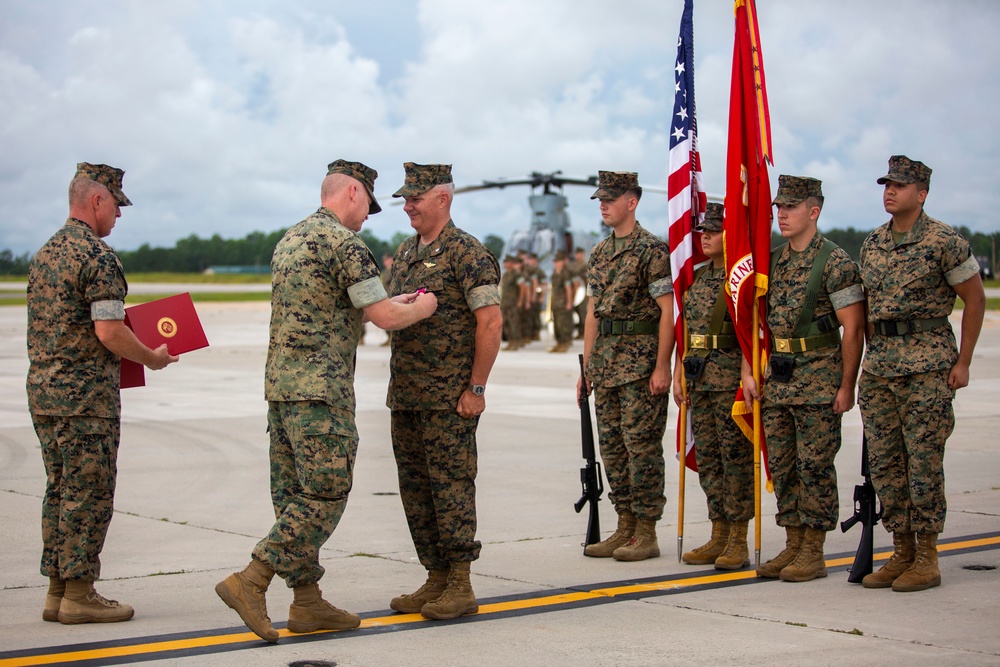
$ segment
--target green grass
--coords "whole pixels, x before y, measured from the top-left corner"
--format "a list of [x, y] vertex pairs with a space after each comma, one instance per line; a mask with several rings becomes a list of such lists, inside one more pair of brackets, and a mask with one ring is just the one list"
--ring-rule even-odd
[[[133, 272], [125, 274], [129, 283], [146, 283], [150, 282], [165, 283], [229, 284], [270, 284], [271, 280], [270, 274], [218, 274], [208, 275], [200, 273], [149, 272], [148, 273]], [[15, 282], [26, 283], [26, 276], [20, 275], [0, 275], [0, 282]]]
[[[259, 301], [270, 301], [270, 291], [261, 291], [259, 292], [192, 292], [191, 297], [193, 302], [236, 302]], [[156, 294], [130, 293], [126, 298], [126, 305], [143, 303], [170, 296], [166, 294]]]

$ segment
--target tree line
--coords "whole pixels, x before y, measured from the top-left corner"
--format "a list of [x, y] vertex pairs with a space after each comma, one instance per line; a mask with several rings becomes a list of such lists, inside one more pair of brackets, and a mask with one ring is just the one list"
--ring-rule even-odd
[[[126, 272], [164, 272], [199, 273], [216, 266], [256, 267], [262, 272], [268, 272], [273, 249], [287, 229], [280, 229], [269, 233], [253, 232], [241, 239], [225, 239], [217, 234], [205, 239], [192, 235], [177, 241], [173, 248], [154, 247], [144, 244], [135, 250], [118, 252]], [[997, 270], [997, 247], [1000, 243], [1000, 232], [985, 234], [960, 226], [956, 230], [970, 241], [974, 253], [983, 265], [989, 265], [994, 276]], [[869, 232], [852, 228], [844, 230], [834, 229], [823, 231], [824, 235], [842, 248], [857, 262], [861, 246]], [[366, 229], [359, 233], [378, 261], [384, 254], [391, 254], [410, 234], [398, 232], [387, 240], [380, 239]], [[26, 275], [31, 254], [16, 255], [10, 250], [0, 250], [0, 275]], [[482, 241], [498, 258], [502, 252], [504, 241], [501, 237], [489, 234]], [[772, 233], [772, 246], [783, 242], [779, 234]]]

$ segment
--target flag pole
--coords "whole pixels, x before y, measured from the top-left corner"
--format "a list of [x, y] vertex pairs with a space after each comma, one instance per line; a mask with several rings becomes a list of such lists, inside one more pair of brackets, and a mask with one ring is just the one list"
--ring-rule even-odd
[[[760, 567], [761, 545], [761, 526], [762, 522], [761, 507], [761, 412], [760, 399], [754, 399], [753, 404], [753, 456], [754, 478], [755, 528], [755, 567]], [[762, 396], [760, 365], [760, 339], [758, 333], [760, 327], [758, 301], [755, 295], [753, 307], [753, 375], [759, 396]]]
[[[686, 382], [686, 376], [682, 373], [681, 379], [682, 389], [682, 400], [680, 405], [677, 425], [678, 433], [678, 457], [679, 461], [678, 484], [679, 488], [678, 509], [677, 545], [677, 554], [678, 562], [682, 562], [684, 527], [686, 484], [687, 430], [687, 400], [688, 394]], [[687, 340], [687, 328], [686, 319], [682, 318], [683, 341]], [[677, 363], [682, 363], [679, 353]]]

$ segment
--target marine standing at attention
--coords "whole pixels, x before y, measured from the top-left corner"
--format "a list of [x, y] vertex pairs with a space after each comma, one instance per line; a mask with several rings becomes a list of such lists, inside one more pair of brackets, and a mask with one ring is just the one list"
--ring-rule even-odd
[[[843, 250], [823, 237], [816, 229], [824, 200], [819, 179], [782, 175], [774, 202], [780, 233], [789, 243], [772, 251], [766, 318], [773, 339], [764, 378], [761, 416], [777, 503], [776, 524], [786, 529], [786, 546], [776, 557], [757, 567], [756, 576], [800, 583], [826, 576], [824, 549], [826, 533], [836, 527], [840, 508], [834, 459], [841, 446], [842, 415], [855, 405], [857, 376], [864, 344], [864, 298], [858, 267]], [[754, 380], [750, 362], [744, 357], [742, 364], [742, 381], [748, 406], [762, 395]]]
[[[881, 569], [863, 578], [865, 588], [888, 588], [901, 592], [921, 591], [941, 584], [936, 545], [946, 518], [943, 459], [946, 442], [954, 427], [953, 399], [955, 391], [968, 385], [971, 360], [984, 320], [985, 294], [978, 264], [967, 241], [949, 226], [928, 216], [923, 210], [932, 170], [921, 162], [899, 155], [890, 157], [888, 173], [876, 181], [884, 186], [883, 204], [892, 219], [871, 233], [861, 249], [861, 275], [868, 298], [868, 344], [860, 386], [860, 404], [868, 445], [872, 481], [883, 507], [882, 523], [893, 535], [894, 553]], [[948, 319], [958, 295], [963, 301], [960, 348]]]
[[405, 163], [405, 184], [392, 196], [405, 198], [404, 208], [416, 233], [396, 250], [391, 282], [394, 293], [426, 290], [437, 295], [439, 307], [432, 318], [393, 335], [387, 405], [391, 410], [391, 435], [398, 473], [401, 499], [418, 558], [427, 571], [427, 581], [414, 592], [392, 598], [390, 608], [403, 613], [419, 613], [430, 619], [450, 619], [479, 611], [470, 580], [470, 564], [480, 556], [481, 544], [476, 538], [477, 426], [486, 406], [486, 384], [501, 344], [502, 328], [499, 288], [500, 266], [486, 246], [453, 224], [450, 211], [455, 192], [450, 165]]
[[30, 362], [26, 385], [31, 418], [40, 443], [47, 479], [42, 508], [42, 541], [41, 574], [50, 578], [42, 619], [65, 624], [126, 621], [134, 617], [133, 607], [102, 597], [92, 585], [100, 577], [100, 556], [112, 516], [120, 435], [120, 358], [124, 357], [156, 371], [177, 360], [164, 344], [153, 350], [142, 344], [124, 322], [127, 285], [120, 259], [102, 239], [110, 234], [124, 206], [132, 205], [122, 191], [123, 171], [103, 164], [79, 163], [69, 188], [69, 220], [36, 252], [29, 265], [27, 289], [27, 349]]
[[[754, 515], [753, 447], [731, 416], [733, 397], [740, 384], [742, 354], [726, 304], [727, 299], [724, 288], [726, 277], [723, 243], [723, 204], [709, 203], [700, 227], [702, 251], [712, 261], [695, 272], [695, 280], [683, 298], [684, 318], [688, 332], [687, 351], [683, 363], [678, 363], [674, 370], [673, 394], [678, 407], [685, 399], [691, 409], [690, 415], [696, 444], [695, 453], [700, 484], [706, 496], [712, 528], [710, 542], [682, 555], [683, 562], [698, 565], [714, 564], [716, 569], [735, 570], [750, 565], [747, 538], [748, 522]], [[686, 379], [686, 397], [681, 378]]]
[[574, 277], [567, 265], [567, 255], [565, 251], [560, 250], [555, 253], [553, 263], [553, 271], [550, 282], [551, 288], [551, 301], [550, 306], [553, 322], [555, 344], [548, 348], [548, 352], [560, 353], [568, 351], [572, 345], [573, 337], [573, 311]]
[[603, 541], [586, 547], [585, 555], [627, 561], [638, 561], [660, 556], [655, 527], [664, 509], [665, 466], [662, 443], [671, 388], [671, 359], [674, 343], [672, 292], [668, 245], [638, 224], [635, 213], [642, 191], [635, 173], [599, 171], [599, 188], [590, 198], [599, 200], [603, 222], [613, 231], [593, 249], [589, 262], [587, 288], [589, 298], [584, 341], [585, 378], [578, 379], [578, 397], [594, 391], [601, 455], [610, 486], [609, 497], [619, 518], [615, 533]]
[[286, 231], [273, 252], [270, 336], [264, 380], [270, 443], [271, 495], [276, 519], [268, 534], [254, 547], [248, 567], [217, 584], [215, 591], [259, 637], [273, 643], [279, 638], [267, 614], [265, 593], [276, 572], [294, 592], [287, 627], [293, 633], [357, 628], [360, 618], [325, 601], [317, 584], [326, 571], [319, 561], [319, 551], [333, 533], [344, 513], [352, 483], [358, 438], [355, 422], [354, 372], [356, 354], [365, 319], [386, 330], [398, 330], [430, 316], [438, 305], [434, 294], [401, 294], [389, 299], [380, 279], [376, 260], [358, 234], [368, 216], [382, 210], [372, 193], [377, 172], [361, 163], [339, 160], [330, 164], [321, 187], [321, 208]]

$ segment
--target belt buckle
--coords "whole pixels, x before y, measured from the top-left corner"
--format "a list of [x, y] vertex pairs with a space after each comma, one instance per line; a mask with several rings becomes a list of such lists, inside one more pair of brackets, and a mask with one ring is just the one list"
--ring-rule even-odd
[[698, 349], [707, 349], [706, 336], [702, 335], [691, 335], [691, 347]]
[[790, 353], [791, 351], [790, 339], [775, 339], [775, 345], [776, 351], [783, 353]]
[[635, 322], [630, 320], [624, 323], [625, 325], [623, 333], [628, 333], [630, 334], [634, 332], [634, 328]]

